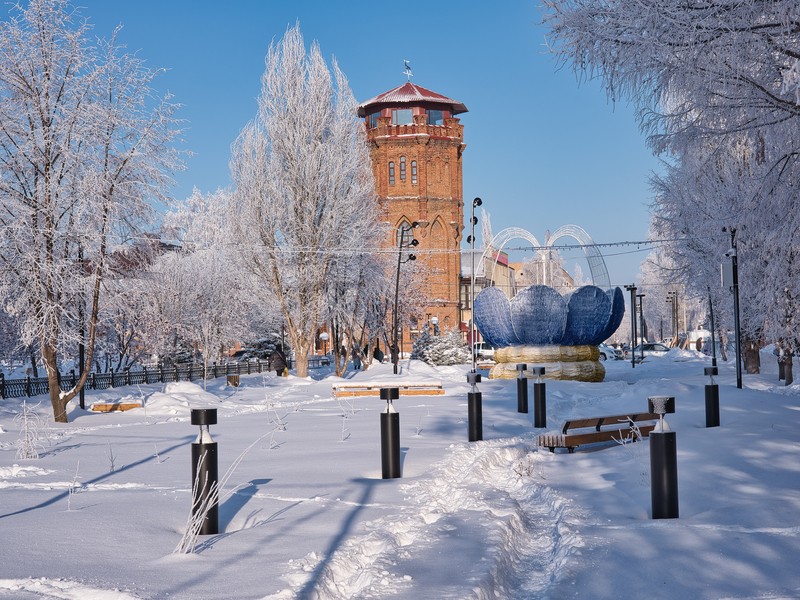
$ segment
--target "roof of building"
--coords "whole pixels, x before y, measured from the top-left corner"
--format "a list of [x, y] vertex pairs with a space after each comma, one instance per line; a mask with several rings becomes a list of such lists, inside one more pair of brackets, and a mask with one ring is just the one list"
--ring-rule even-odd
[[430, 103], [448, 105], [453, 115], [469, 111], [467, 107], [462, 103], [412, 83], [409, 81], [398, 87], [378, 95], [358, 105], [358, 116], [366, 116], [368, 108], [408, 104]]

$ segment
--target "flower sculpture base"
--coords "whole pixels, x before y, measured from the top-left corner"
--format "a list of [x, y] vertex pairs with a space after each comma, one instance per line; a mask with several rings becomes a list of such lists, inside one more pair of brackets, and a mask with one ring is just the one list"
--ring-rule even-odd
[[590, 382], [602, 382], [605, 375], [605, 369], [599, 359], [600, 353], [597, 347], [589, 345], [566, 346], [548, 345], [543, 346], [527, 345], [515, 345], [496, 349], [495, 354], [496, 363], [490, 370], [489, 377], [493, 379], [513, 379], [519, 376], [516, 364], [531, 364], [545, 367], [545, 378], [560, 380], [572, 380]]

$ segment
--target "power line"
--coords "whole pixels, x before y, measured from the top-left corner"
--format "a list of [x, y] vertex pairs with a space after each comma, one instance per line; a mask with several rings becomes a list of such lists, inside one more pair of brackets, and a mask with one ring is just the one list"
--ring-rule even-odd
[[[636, 246], [636, 250], [606, 254], [602, 256], [614, 256], [649, 251], [661, 246], [671, 243], [687, 242], [688, 238], [665, 239], [609, 242], [586, 244], [573, 244], [540, 246], [528, 245], [500, 249], [495, 249], [496, 252], [526, 252], [574, 250], [584, 250], [588, 248], [619, 248]], [[212, 245], [220, 245], [228, 247], [254, 247], [266, 248], [282, 253], [294, 254], [307, 253], [347, 255], [370, 253], [387, 254], [397, 254], [397, 248], [384, 246], [343, 247], [337, 248], [310, 246], [295, 246], [285, 245], [269, 246], [233, 241], [223, 241]], [[205, 241], [201, 241], [185, 239], [178, 241], [156, 240], [145, 236], [125, 238], [129, 241], [158, 241], [185, 246], [194, 244], [204, 248], [210, 245]], [[469, 249], [431, 248], [418, 247], [414, 249], [415, 254], [463, 254], [469, 252]]]

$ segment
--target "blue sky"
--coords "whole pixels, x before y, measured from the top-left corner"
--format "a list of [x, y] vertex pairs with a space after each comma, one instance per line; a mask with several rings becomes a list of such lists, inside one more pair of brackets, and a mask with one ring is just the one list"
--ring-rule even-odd
[[[579, 85], [570, 68], [558, 70], [554, 58], [546, 53], [537, 0], [432, 4], [301, 0], [292, 1], [234, 0], [225, 3], [196, 0], [80, 0], [82, 11], [95, 25], [95, 33], [106, 37], [118, 23], [124, 26], [120, 40], [154, 67], [169, 69], [157, 82], [158, 91], [170, 91], [183, 106], [179, 116], [186, 120], [185, 147], [193, 152], [186, 171], [177, 175], [176, 198], [187, 197], [194, 186], [205, 192], [229, 185], [230, 146], [243, 126], [254, 116], [267, 47], [298, 19], [307, 42], [317, 40], [325, 57], [335, 56], [359, 102], [404, 83], [403, 59], [412, 64], [415, 83], [465, 103], [470, 111], [461, 116], [468, 148], [464, 156], [464, 195], [466, 207], [475, 196], [482, 197], [495, 233], [506, 227], [523, 227], [543, 241], [547, 232], [572, 222], [586, 229], [596, 242], [640, 241], [647, 238], [651, 194], [648, 179], [659, 163], [648, 150], [629, 106], [609, 103], [596, 83]], [[645, 252], [629, 248], [603, 248], [612, 283], [620, 285], [635, 281]], [[528, 258], [532, 254], [516, 252], [511, 258]]]

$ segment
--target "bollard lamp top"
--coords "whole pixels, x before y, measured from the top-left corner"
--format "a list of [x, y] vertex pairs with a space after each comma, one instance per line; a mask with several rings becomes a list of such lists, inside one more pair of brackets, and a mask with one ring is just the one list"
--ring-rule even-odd
[[470, 372], [468, 373], [467, 374], [467, 379], [468, 383], [473, 384], [480, 383], [481, 381], [481, 374], [476, 372]]
[[213, 408], [209, 408], [205, 409], [191, 409], [191, 424], [200, 426], [207, 425], [212, 425], [217, 423], [217, 409]]
[[387, 388], [380, 388], [380, 398], [383, 400], [390, 401], [395, 400], [399, 398], [399, 388], [395, 387], [389, 387]]
[[653, 396], [648, 398], [648, 412], [661, 415], [666, 414], [671, 414], [675, 412], [675, 398], [666, 396]]

